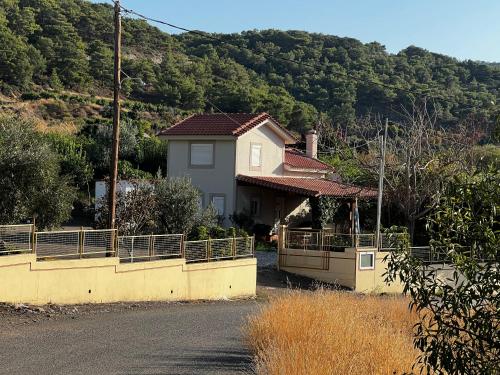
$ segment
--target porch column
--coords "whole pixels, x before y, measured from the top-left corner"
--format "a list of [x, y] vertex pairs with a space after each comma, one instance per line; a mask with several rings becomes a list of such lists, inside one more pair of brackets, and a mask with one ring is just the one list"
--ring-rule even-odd
[[357, 197], [352, 200], [351, 205], [351, 210], [350, 214], [351, 218], [351, 225], [350, 232], [351, 230], [352, 241], [353, 247], [357, 247], [358, 243], [357, 239], [358, 237], [356, 231], [356, 216], [355, 214], [357, 209], [358, 203], [358, 199]]

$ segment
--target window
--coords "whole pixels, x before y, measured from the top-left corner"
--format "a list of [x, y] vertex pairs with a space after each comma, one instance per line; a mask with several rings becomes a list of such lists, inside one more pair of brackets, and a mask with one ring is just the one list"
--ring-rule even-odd
[[190, 166], [199, 167], [214, 167], [214, 143], [191, 143], [190, 146]]
[[225, 212], [225, 196], [223, 195], [212, 195], [212, 203], [215, 208], [217, 211], [218, 215], [223, 216]]
[[253, 143], [251, 144], [250, 155], [250, 167], [253, 168], [259, 168], [261, 167], [262, 159], [262, 145], [257, 143]]
[[259, 197], [252, 197], [250, 201], [250, 210], [251, 216], [259, 216], [260, 214], [260, 206], [261, 206]]
[[374, 269], [374, 252], [360, 252], [359, 255], [359, 269], [361, 270]]

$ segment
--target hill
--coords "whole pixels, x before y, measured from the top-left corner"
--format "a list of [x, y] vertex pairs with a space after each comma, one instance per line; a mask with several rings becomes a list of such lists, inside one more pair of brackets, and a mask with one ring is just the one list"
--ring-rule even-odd
[[[396, 54], [390, 54], [377, 42], [364, 44], [354, 39], [296, 31], [267, 30], [205, 36], [192, 34], [170, 35], [138, 19], [125, 18], [123, 22], [123, 71], [132, 78], [123, 81], [124, 95], [133, 103], [129, 106], [131, 118], [139, 118], [152, 128], [168, 126], [176, 118], [191, 112], [210, 111], [246, 112], [267, 111], [292, 130], [301, 131], [314, 125], [320, 115], [341, 126], [347, 126], [359, 116], [369, 113], [378, 113], [397, 120], [399, 109], [424, 96], [433, 100], [441, 125], [453, 126], [472, 114], [484, 124], [492, 123], [497, 112], [500, 93], [500, 67], [496, 64], [459, 60], [411, 46]], [[103, 97], [109, 97], [112, 80], [113, 11], [109, 4], [94, 4], [81, 0], [1, 0], [0, 8], [0, 89], [5, 96], [22, 100], [39, 100], [48, 91], [51, 97], [32, 107], [40, 120], [51, 123], [72, 120], [77, 128], [90, 119], [109, 118], [109, 111]], [[3, 100], [3, 108], [12, 109], [9, 100]], [[72, 93], [60, 95], [64, 90]]]

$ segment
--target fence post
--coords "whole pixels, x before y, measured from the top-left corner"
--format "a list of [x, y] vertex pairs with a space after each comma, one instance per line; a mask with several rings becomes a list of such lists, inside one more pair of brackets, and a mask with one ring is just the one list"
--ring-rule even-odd
[[207, 262], [210, 262], [211, 254], [211, 239], [212, 238], [208, 237], [207, 244]]
[[180, 252], [181, 258], [184, 258], [185, 260], [185, 234], [182, 234], [181, 237], [180, 248]]
[[33, 217], [32, 232], [31, 236], [32, 238], [31, 243], [32, 249], [31, 249], [33, 254], [36, 254], [36, 234], [35, 217]]
[[83, 258], [84, 248], [84, 232], [83, 225], [80, 230], [79, 237], [79, 255], [80, 259]]
[[149, 249], [148, 253], [150, 260], [154, 255], [154, 237], [152, 232], [151, 235], [149, 237], [149, 243], [148, 245]]
[[234, 260], [236, 257], [236, 239], [235, 235], [233, 235], [232, 242], [232, 259]]
[[119, 242], [118, 229], [114, 229], [112, 232], [112, 242], [111, 240], [112, 252], [113, 252], [115, 256], [119, 258]]

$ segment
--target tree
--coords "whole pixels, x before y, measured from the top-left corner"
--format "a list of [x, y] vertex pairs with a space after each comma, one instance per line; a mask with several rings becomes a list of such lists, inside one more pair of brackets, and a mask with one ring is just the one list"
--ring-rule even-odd
[[[414, 239], [416, 225], [423, 220], [433, 209], [438, 197], [435, 193], [453, 176], [464, 171], [470, 171], [473, 166], [473, 146], [477, 141], [474, 137], [474, 123], [467, 126], [457, 126], [455, 131], [445, 130], [437, 124], [437, 115], [433, 106], [424, 100], [420, 102], [413, 102], [410, 107], [402, 109], [401, 121], [390, 125], [387, 143], [384, 183], [384, 198], [388, 209], [392, 211], [393, 215], [400, 218], [400, 223], [408, 227], [410, 237]], [[377, 116], [360, 119], [350, 130], [349, 140], [352, 154], [357, 160], [357, 164], [370, 175], [372, 181], [376, 181], [379, 172], [380, 138], [383, 126], [381, 119]]]
[[500, 367], [500, 298], [499, 290], [500, 276], [498, 265], [500, 258], [500, 203], [500, 173], [497, 169], [491, 168], [471, 175], [459, 174], [437, 197], [437, 203], [428, 221], [433, 256], [430, 260], [435, 260], [453, 270], [451, 277], [439, 277], [440, 265], [425, 262], [413, 256], [407, 243], [387, 256], [388, 267], [386, 282], [402, 281], [405, 292], [411, 299], [410, 307], [418, 313], [420, 319], [416, 326], [414, 344], [422, 353], [418, 359], [420, 364], [438, 374], [497, 374]]
[[[158, 202], [156, 198], [154, 181], [130, 181], [131, 185], [128, 191], [118, 190], [116, 200], [117, 204], [116, 209], [116, 227], [121, 235], [136, 235], [152, 233], [156, 230], [156, 222], [158, 211]], [[109, 215], [108, 194], [96, 205], [99, 207], [96, 211], [98, 228], [108, 228], [109, 222]]]
[[37, 134], [31, 122], [11, 117], [1, 116], [0, 121], [0, 223], [7, 224], [15, 224], [36, 216], [38, 228], [56, 227], [69, 218], [75, 196], [75, 189], [70, 186], [68, 177], [60, 175], [60, 168], [58, 156], [51, 148], [51, 146], [41, 135]]
[[169, 178], [160, 180], [157, 185], [156, 191], [158, 202], [158, 209], [159, 213], [158, 222], [160, 230], [167, 233], [182, 233], [186, 234], [190, 233], [195, 226], [202, 225], [209, 227], [217, 223], [215, 216], [216, 212], [210, 204], [204, 211], [200, 207], [200, 193], [191, 183], [190, 178]]

